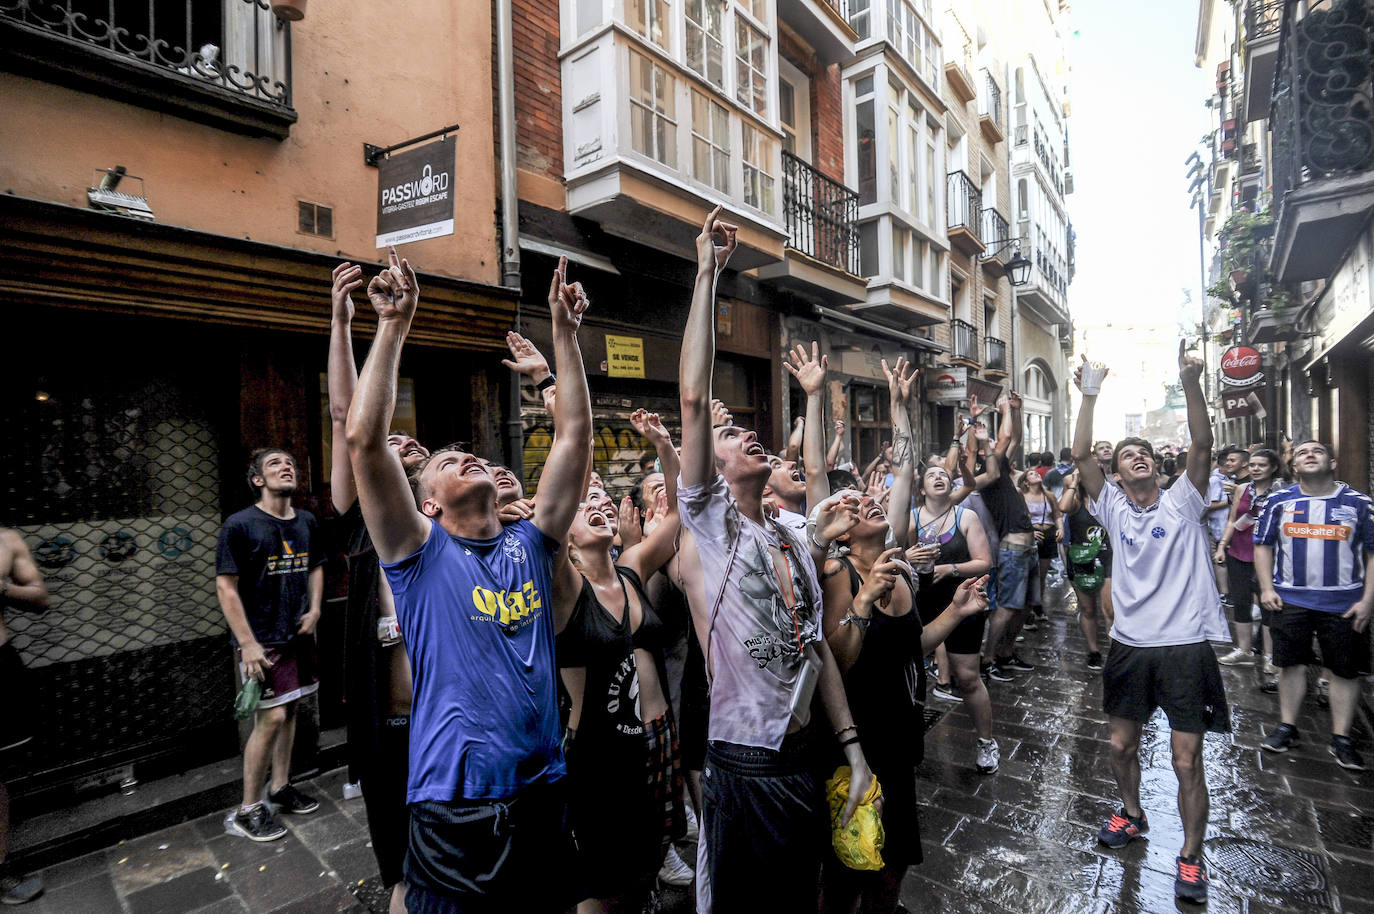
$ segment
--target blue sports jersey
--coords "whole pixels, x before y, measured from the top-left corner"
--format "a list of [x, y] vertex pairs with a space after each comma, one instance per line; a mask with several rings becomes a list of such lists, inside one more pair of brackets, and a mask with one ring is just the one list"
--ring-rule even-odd
[[1297, 484], [1269, 495], [1256, 528], [1254, 544], [1274, 547], [1274, 589], [1287, 604], [1318, 610], [1343, 613], [1362, 597], [1366, 554], [1374, 550], [1374, 501], [1343, 483], [1337, 483], [1337, 491], [1329, 497], [1304, 496]]
[[529, 784], [553, 782], [565, 774], [557, 694], [552, 595], [552, 559], [559, 545], [530, 522], [521, 519], [490, 540], [473, 540], [452, 536], [435, 521], [424, 545], [409, 557], [382, 566], [390, 583], [412, 668], [414, 686], [407, 802], [505, 798]]

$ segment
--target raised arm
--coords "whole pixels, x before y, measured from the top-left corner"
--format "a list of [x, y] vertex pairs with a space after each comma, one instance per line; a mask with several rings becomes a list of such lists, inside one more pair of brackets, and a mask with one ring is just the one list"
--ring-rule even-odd
[[1199, 359], [1188, 355], [1186, 351], [1186, 341], [1181, 339], [1179, 345], [1179, 375], [1185, 397], [1191, 442], [1189, 447], [1186, 473], [1195, 488], [1205, 497], [1212, 464], [1213, 432], [1205, 398], [1201, 386], [1201, 377], [1205, 364]]
[[[828, 357], [819, 354], [819, 344], [813, 340], [809, 354], [805, 346], [799, 344], [787, 354], [784, 366], [797, 380], [807, 398], [802, 456], [806, 480], [808, 506], [815, 507], [829, 497], [830, 493], [824, 466], [823, 397], [828, 370]], [[817, 561], [824, 562], [823, 555]]]
[[431, 526], [418, 510], [400, 458], [387, 444], [387, 435], [395, 405], [400, 355], [418, 304], [418, 280], [408, 261], [399, 260], [393, 247], [389, 252], [390, 265], [368, 284], [368, 297], [378, 316], [378, 330], [362, 370], [348, 412], [345, 435], [364, 519], [381, 561], [393, 562], [412, 554], [426, 541]]
[[341, 514], [349, 510], [357, 500], [357, 491], [346, 443], [347, 414], [357, 383], [357, 371], [351, 341], [351, 324], [355, 311], [351, 293], [363, 284], [362, 267], [346, 262], [334, 267], [331, 297], [331, 328], [327, 362], [327, 379], [333, 448], [330, 479], [331, 500], [336, 511]]
[[1002, 458], [1014, 453], [1021, 443], [1023, 434], [1022, 421], [1022, 401], [1019, 395], [1012, 390], [1000, 404], [1001, 420], [998, 431], [998, 438], [993, 452], [999, 466]]
[[564, 256], [552, 279], [548, 299], [552, 319], [555, 366], [560, 382], [554, 410], [555, 436], [542, 471], [536, 496], [534, 523], [543, 533], [564, 544], [575, 512], [582, 499], [592, 457], [590, 443], [592, 436], [591, 410], [585, 370], [576, 334], [589, 303], [580, 283], [569, 285], [566, 281], [566, 260]]
[[[632, 568], [645, 582], [671, 559], [675, 552], [680, 522], [677, 500], [677, 479], [680, 469], [678, 456], [670, 436], [659, 415], [638, 408], [629, 418], [635, 429], [652, 444], [662, 466], [664, 481], [663, 497], [666, 501], [667, 511], [638, 544], [625, 550], [616, 564]], [[646, 517], [651, 508], [656, 510], [658, 506], [645, 504]]]
[[915, 374], [914, 368], [901, 356], [891, 370], [884, 359], [880, 363], [889, 384], [890, 411], [893, 419], [892, 462], [894, 480], [889, 499], [888, 521], [896, 543], [906, 546], [911, 522], [911, 501], [917, 456], [910, 422], [909, 405]]
[[799, 459], [802, 452], [806, 421], [803, 417], [798, 417], [794, 424], [793, 429], [788, 441], [784, 456], [785, 460], [795, 461]]
[[1110, 370], [1101, 363], [1090, 363], [1085, 353], [1080, 364], [1076, 367], [1074, 380], [1083, 395], [1076, 423], [1072, 449], [1072, 454], [1083, 487], [1090, 500], [1095, 501], [1099, 496], [1106, 481], [1093, 449], [1093, 430], [1094, 412], [1101, 384]]
[[837, 418], [834, 422], [834, 438], [826, 455], [825, 466], [825, 471], [833, 470], [837, 464], [841, 450], [846, 426], [845, 420]]
[[681, 477], [685, 485], [694, 486], [709, 482], [715, 475], [714, 440], [711, 429], [711, 382], [715, 357], [714, 308], [716, 283], [736, 245], [736, 226], [718, 220], [722, 208], [717, 206], [706, 218], [697, 240], [698, 268], [689, 315], [682, 342], [679, 372], [680, 396], [683, 432]]

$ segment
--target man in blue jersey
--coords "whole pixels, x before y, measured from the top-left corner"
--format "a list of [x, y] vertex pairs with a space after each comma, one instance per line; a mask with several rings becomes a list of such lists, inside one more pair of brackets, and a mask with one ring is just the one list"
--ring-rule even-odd
[[1175, 896], [1194, 903], [1206, 903], [1209, 882], [1201, 851], [1210, 807], [1201, 750], [1205, 731], [1229, 731], [1229, 712], [1216, 656], [1209, 642], [1231, 640], [1212, 576], [1206, 534], [1201, 519], [1211, 462], [1212, 430], [1200, 381], [1204, 363], [1188, 354], [1181, 340], [1177, 360], [1192, 442], [1185, 475], [1167, 491], [1160, 489], [1153, 447], [1141, 438], [1125, 438], [1114, 446], [1109, 469], [1118, 484], [1108, 484], [1092, 439], [1093, 414], [1106, 366], [1084, 362], [1075, 377], [1083, 396], [1072, 447], [1091, 512], [1108, 532], [1114, 554], [1112, 596], [1115, 606], [1109, 654], [1103, 672], [1103, 707], [1109, 717], [1112, 768], [1124, 806], [1098, 831], [1099, 843], [1120, 848], [1149, 829], [1140, 794], [1140, 741], [1143, 728], [1158, 707], [1168, 716], [1173, 766], [1179, 783], [1178, 800], [1184, 844], [1176, 860]]
[[350, 406], [345, 434], [364, 518], [394, 597], [413, 672], [414, 691], [407, 798], [411, 813], [405, 873], [409, 914], [462, 914], [508, 910], [547, 912], [564, 910], [573, 890], [563, 870], [572, 857], [564, 826], [563, 779], [566, 773], [557, 700], [554, 636], [566, 619], [555, 619], [551, 561], [563, 545], [586, 480], [592, 424], [585, 374], [576, 334], [588, 302], [579, 285], [566, 284], [566, 260], [559, 263], [549, 294], [559, 391], [554, 412], [558, 434], [547, 457], [534, 516], [503, 527], [497, 511], [498, 489], [493, 471], [479, 456], [454, 448], [437, 451], [408, 478], [400, 459], [387, 444], [401, 351], [417, 307], [417, 274], [392, 251], [388, 268], [370, 282], [367, 294], [378, 315], [378, 329]]
[[1374, 604], [1374, 505], [1369, 497], [1334, 479], [1335, 464], [1329, 448], [1319, 441], [1304, 441], [1293, 450], [1292, 467], [1297, 484], [1269, 496], [1255, 532], [1255, 563], [1263, 608], [1273, 613], [1274, 664], [1281, 668], [1279, 679], [1281, 725], [1264, 740], [1263, 749], [1284, 753], [1300, 739], [1296, 723], [1306, 691], [1306, 666], [1315, 662], [1311, 643], [1316, 635], [1323, 663], [1331, 672], [1329, 695], [1332, 734], [1329, 751], [1343, 768], [1364, 771], [1364, 763], [1353, 747], [1350, 730], [1359, 693], [1359, 677], [1370, 670], [1369, 644], [1364, 635]]

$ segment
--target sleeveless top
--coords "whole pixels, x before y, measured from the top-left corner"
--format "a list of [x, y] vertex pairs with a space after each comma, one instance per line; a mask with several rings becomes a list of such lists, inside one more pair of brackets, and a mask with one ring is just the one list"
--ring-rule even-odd
[[1066, 524], [1069, 543], [1079, 545], [1088, 543], [1090, 531], [1094, 528], [1102, 528], [1101, 553], [1111, 553], [1111, 542], [1100, 522], [1087, 508], [1084, 500], [1080, 498], [1080, 504], [1078, 510], [1066, 516]]
[[[938, 582], [933, 581], [933, 573], [919, 575], [920, 585], [916, 595], [916, 605], [923, 623], [927, 624], [942, 613], [949, 606], [962, 579], [951, 575]], [[950, 530], [940, 536], [940, 553], [934, 564], [950, 564], [970, 561], [971, 557], [966, 539], [961, 528], [961, 519], [965, 510], [961, 506], [955, 509], [954, 522]], [[919, 509], [916, 513], [916, 530], [918, 537], [924, 529], [919, 522]]]
[[[925, 691], [925, 674], [921, 641], [923, 626], [916, 605], [916, 591], [910, 579], [904, 573], [901, 577], [913, 594], [912, 609], [902, 616], [891, 616], [875, 607], [858, 658], [843, 677], [850, 708], [867, 760], [882, 781], [893, 769], [918, 765], [924, 756], [924, 726], [922, 708]], [[838, 559], [847, 569], [853, 595], [864, 581], [846, 555]]]
[[1227, 551], [1230, 556], [1240, 561], [1254, 563], [1253, 540], [1255, 525], [1269, 495], [1283, 489], [1277, 480], [1272, 480], [1268, 491], [1256, 499], [1254, 491], [1253, 483], [1246, 483], [1241, 489], [1237, 502], [1238, 506], [1236, 523]]
[[1044, 501], [1036, 502], [1026, 500], [1027, 509], [1032, 521], [1033, 525], [1049, 525], [1053, 524], [1053, 509], [1047, 497]]

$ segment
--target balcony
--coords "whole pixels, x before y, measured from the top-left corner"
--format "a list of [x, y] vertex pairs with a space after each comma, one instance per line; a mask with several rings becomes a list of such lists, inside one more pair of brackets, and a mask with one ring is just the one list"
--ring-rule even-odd
[[266, 3], [255, 0], [162, 4], [88, 0], [83, 3], [24, 0], [0, 0], [0, 66], [14, 72], [246, 135], [285, 138], [297, 118], [291, 95], [291, 32], [288, 24], [273, 17]]
[[985, 354], [984, 374], [990, 376], [997, 375], [1006, 376], [1009, 372], [1006, 342], [996, 337], [988, 336], [984, 338]]
[[982, 210], [981, 193], [964, 171], [954, 171], [947, 175], [947, 219], [948, 235], [951, 245], [968, 255], [981, 254], [986, 248], [981, 238], [979, 222]]
[[961, 102], [966, 103], [974, 101], [977, 95], [976, 85], [972, 77], [973, 47], [972, 37], [952, 8], [946, 8], [945, 13], [946, 21], [944, 36], [947, 55], [944, 65], [944, 71], [948, 87]]
[[979, 126], [985, 140], [992, 146], [1001, 143], [1005, 138], [1004, 108], [1001, 90], [989, 71], [984, 70], [984, 93], [980, 110]]
[[858, 193], [826, 176], [793, 154], [783, 150], [783, 212], [788, 235], [786, 256], [783, 262], [759, 268], [756, 276], [779, 287], [834, 304], [850, 304], [865, 301], [867, 282], [859, 273]]
[[1374, 212], [1374, 114], [1369, 105], [1370, 80], [1369, 61], [1374, 55], [1374, 41], [1362, 23], [1347, 22], [1348, 3], [1317, 0], [1299, 20], [1296, 5], [1287, 6], [1280, 36], [1279, 65], [1270, 115], [1273, 156], [1273, 199], [1279, 208], [1270, 270], [1283, 283], [1329, 278]]
[[971, 323], [957, 318], [950, 321], [950, 335], [951, 343], [950, 360], [957, 364], [963, 364], [972, 367], [978, 367], [980, 363], [977, 342], [977, 330]]
[[1247, 121], [1261, 120], [1268, 117], [1285, 0], [1244, 0], [1244, 47], [1243, 51], [1244, 81], [1243, 101], [1245, 106], [1244, 114]]
[[1010, 231], [1008, 221], [997, 212], [995, 208], [987, 207], [982, 210], [980, 240], [994, 252], [981, 262], [985, 270], [997, 277], [1003, 274], [1006, 262], [1011, 258]]
[[782, 262], [787, 235], [782, 208], [784, 194], [781, 134], [736, 100], [732, 82], [723, 93], [705, 89], [684, 64], [620, 29], [601, 29], [563, 50], [561, 65], [564, 172], [567, 213], [597, 222], [605, 232], [680, 257], [692, 258], [703, 213], [721, 203], [728, 219], [740, 227], [731, 268], [744, 271]]
[[815, 51], [822, 65], [841, 64], [853, 57], [860, 34], [849, 23], [851, 0], [777, 0], [777, 19], [795, 30]]

